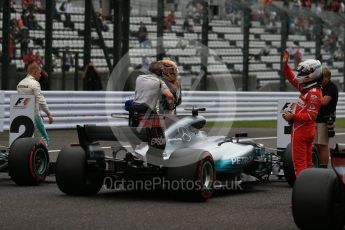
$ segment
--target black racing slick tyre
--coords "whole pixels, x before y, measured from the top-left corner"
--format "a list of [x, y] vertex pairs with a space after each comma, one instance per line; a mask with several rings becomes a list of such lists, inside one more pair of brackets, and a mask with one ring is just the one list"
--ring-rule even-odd
[[[178, 192], [184, 197], [194, 201], [205, 201], [212, 197], [214, 190], [214, 184], [216, 177], [215, 165], [212, 156], [209, 152], [201, 150], [193, 149], [180, 149], [182, 150], [175, 151], [170, 158], [169, 161], [175, 161], [181, 156], [194, 156], [195, 161], [189, 164], [177, 167], [166, 167], [167, 172], [166, 176], [172, 187], [173, 187], [175, 181], [175, 183], [179, 184]], [[171, 189], [176, 190], [173, 188], [169, 188]]]
[[342, 186], [337, 176], [333, 170], [327, 169], [310, 168], [303, 171], [301, 173], [297, 178], [293, 189], [292, 200], [292, 207], [293, 217], [296, 224], [300, 229], [343, 229], [345, 223], [344, 204], [342, 196], [344, 195]]
[[287, 182], [292, 188], [296, 179], [293, 162], [291, 144], [288, 144], [284, 152], [283, 161], [283, 165], [284, 175]]
[[[290, 186], [291, 187], [293, 187], [296, 179], [292, 155], [291, 143], [289, 144], [288, 144], [284, 152], [283, 161], [283, 165], [284, 175], [287, 182]], [[313, 160], [313, 167], [317, 168], [318, 166], [319, 168], [319, 163], [317, 153], [315, 148], [313, 148], [312, 156]]]
[[12, 180], [18, 185], [37, 185], [45, 181], [46, 177], [49, 173], [49, 156], [48, 151], [45, 145], [41, 140], [29, 137], [24, 138], [20, 138], [13, 142], [10, 148], [8, 159], [9, 174]]
[[69, 146], [63, 148], [59, 154], [57, 159], [56, 166], [56, 181], [59, 188], [62, 192], [68, 195], [79, 195], [83, 196], [94, 195], [98, 193], [101, 188], [103, 184], [104, 174], [101, 172], [89, 172], [84, 149], [79, 146]]

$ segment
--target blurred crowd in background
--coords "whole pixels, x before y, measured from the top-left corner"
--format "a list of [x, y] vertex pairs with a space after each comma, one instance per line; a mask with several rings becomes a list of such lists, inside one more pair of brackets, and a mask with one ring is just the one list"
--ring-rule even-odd
[[[41, 44], [42, 48], [44, 41], [30, 37], [30, 31], [43, 30], [42, 25], [39, 24], [35, 14], [45, 12], [45, 0], [11, 0], [11, 11], [15, 13], [16, 17], [11, 18], [10, 25], [11, 26], [9, 52], [11, 60], [21, 58], [24, 64], [24, 70], [31, 62], [37, 62], [42, 68], [44, 65], [44, 60], [38, 50], [31, 49], [29, 43]], [[345, 16], [345, 0], [284, 0], [280, 1], [264, 0], [247, 0], [246, 3], [251, 3], [252, 11], [251, 20], [258, 21], [265, 26], [267, 32], [274, 34], [280, 34], [280, 28], [277, 22], [280, 22], [279, 15], [273, 10], [265, 8], [268, 5], [277, 2], [293, 12], [296, 9], [304, 9], [309, 10], [316, 15], [320, 15], [324, 11], [334, 12]], [[182, 8], [179, 0], [165, 0], [165, 11], [168, 11], [164, 18], [164, 32], [172, 32], [176, 22], [176, 12], [183, 11], [183, 21], [182, 30], [186, 33], [193, 33], [196, 26], [200, 26], [202, 22], [203, 10], [203, 6], [197, 1], [191, 0], [186, 4]], [[345, 46], [343, 40], [340, 35], [339, 24], [335, 24], [325, 28], [321, 31], [323, 39], [323, 48], [331, 54], [331, 61], [339, 61], [344, 59]], [[293, 16], [289, 15], [289, 34], [304, 34], [311, 40], [315, 40], [316, 32], [315, 24], [311, 18], [300, 16]], [[71, 19], [71, 15], [73, 11], [73, 0], [51, 0], [55, 3], [54, 16], [54, 21], [63, 22], [63, 26], [67, 29], [74, 30], [75, 26]], [[53, 61], [54, 69], [60, 69], [63, 71], [70, 71], [74, 66], [74, 53], [70, 51], [70, 47], [65, 46], [64, 50], [66, 54], [65, 56], [58, 52], [53, 54]], [[241, 17], [241, 13], [236, 9], [232, 3], [239, 0], [225, 0], [225, 19], [229, 19], [233, 25], [240, 25]], [[140, 48], [148, 48], [153, 47], [148, 35], [148, 30], [144, 22], [141, 22], [138, 30], [134, 32]], [[296, 64], [303, 59], [303, 52], [297, 44], [292, 44], [289, 48]], [[98, 21], [101, 26], [102, 31], [107, 32], [112, 18], [104, 17], [101, 12], [96, 12]], [[147, 66], [149, 62], [147, 58], [143, 57], [143, 66]], [[20, 44], [20, 52], [16, 51], [16, 44]], [[209, 11], [211, 21], [212, 19], [214, 10]], [[184, 46], [179, 41], [176, 46]], [[83, 69], [86, 73], [87, 65]], [[94, 68], [96, 69], [95, 65], [91, 63]]]

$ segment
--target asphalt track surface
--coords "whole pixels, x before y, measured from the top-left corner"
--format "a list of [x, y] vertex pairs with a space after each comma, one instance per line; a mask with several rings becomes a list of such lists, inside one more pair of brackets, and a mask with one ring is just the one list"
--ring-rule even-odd
[[[217, 191], [213, 198], [203, 203], [197, 203], [177, 198], [171, 193], [159, 191], [109, 191], [102, 189], [98, 195], [91, 197], [76, 197], [64, 195], [55, 184], [55, 176], [50, 176], [47, 182], [37, 187], [18, 187], [11, 181], [6, 173], [0, 173], [0, 229], [131, 229], [297, 229], [293, 221], [290, 205], [291, 191], [286, 182], [274, 179], [268, 182], [253, 183], [244, 185], [242, 190]], [[248, 132], [250, 137], [258, 138], [269, 137], [255, 140], [272, 148], [276, 148], [276, 139], [272, 138], [276, 136], [275, 129], [233, 129], [231, 133], [240, 132]], [[76, 132], [70, 130], [48, 131], [53, 142], [50, 149], [59, 149], [71, 142], [77, 142]], [[8, 138], [8, 133], [1, 133], [0, 138], [0, 145], [6, 145]], [[345, 135], [338, 135], [334, 142], [343, 140]], [[341, 133], [344, 130], [336, 130]]]

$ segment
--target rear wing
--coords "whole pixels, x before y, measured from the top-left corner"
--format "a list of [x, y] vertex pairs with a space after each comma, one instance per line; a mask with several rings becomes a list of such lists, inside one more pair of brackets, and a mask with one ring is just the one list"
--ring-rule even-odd
[[87, 125], [81, 126], [77, 125], [77, 131], [80, 145], [84, 148], [95, 142], [100, 141], [128, 142], [132, 144], [138, 144], [141, 142], [146, 142], [149, 146], [156, 147], [160, 149], [165, 149], [165, 138], [163, 129], [160, 127], [138, 127], [116, 126], [103, 126]]
[[143, 129], [138, 129], [134, 127], [123, 127], [115, 126], [113, 127], [109, 126], [105, 126], [87, 125], [81, 126], [77, 125], [77, 129], [79, 141], [81, 142], [85, 142], [90, 143], [98, 141], [125, 141], [129, 139], [138, 138], [142, 140], [143, 141], [147, 141], [148, 137], [147, 139], [146, 129], [142, 128]]

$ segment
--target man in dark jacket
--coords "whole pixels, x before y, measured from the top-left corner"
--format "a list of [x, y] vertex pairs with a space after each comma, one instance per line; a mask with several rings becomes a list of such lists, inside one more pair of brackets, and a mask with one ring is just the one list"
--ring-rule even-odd
[[338, 91], [337, 87], [331, 80], [331, 73], [327, 67], [323, 67], [322, 92], [323, 97], [321, 101], [321, 107], [318, 114], [317, 119], [316, 135], [315, 136], [314, 143], [317, 149], [319, 159], [320, 167], [327, 168], [328, 163], [329, 159], [329, 147], [328, 145], [329, 141], [329, 137], [333, 137], [334, 133], [333, 124], [335, 120], [335, 115], [338, 98]]

